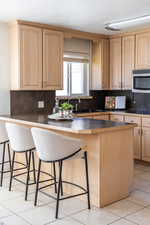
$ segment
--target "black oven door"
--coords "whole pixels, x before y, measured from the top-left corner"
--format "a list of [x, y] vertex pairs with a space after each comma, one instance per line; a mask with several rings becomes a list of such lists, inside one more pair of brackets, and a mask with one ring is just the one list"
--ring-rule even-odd
[[133, 89], [136, 90], [146, 91], [150, 91], [150, 76], [134, 76], [133, 79]]

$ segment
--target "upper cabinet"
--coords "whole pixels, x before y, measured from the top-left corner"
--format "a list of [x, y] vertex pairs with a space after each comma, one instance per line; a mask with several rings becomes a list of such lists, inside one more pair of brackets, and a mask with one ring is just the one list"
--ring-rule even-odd
[[136, 37], [136, 62], [135, 67], [138, 69], [146, 68], [150, 68], [150, 32], [148, 32], [146, 33], [137, 34]]
[[109, 87], [109, 40], [107, 39], [103, 39], [99, 41], [94, 41], [92, 45], [92, 89], [98, 90], [101, 89], [108, 89]]
[[16, 25], [11, 27], [11, 79], [12, 77], [11, 88], [13, 90], [42, 90], [46, 89], [51, 90], [62, 89], [62, 69], [63, 63], [62, 65], [63, 53], [63, 34], [60, 32], [47, 30], [43, 30], [43, 29], [25, 25]]
[[18, 31], [19, 33], [19, 37], [20, 55], [20, 59], [18, 59], [20, 62], [20, 88], [23, 89], [41, 89], [42, 87], [42, 30], [39, 28], [30, 27], [24, 26], [20, 26]]
[[125, 89], [132, 89], [132, 70], [134, 69], [135, 59], [135, 36], [133, 35], [129, 35], [131, 36], [126, 36], [122, 38], [122, 88]]
[[63, 34], [60, 32], [48, 30], [44, 30], [43, 33], [43, 88], [46, 89], [52, 89], [56, 90], [58, 89], [62, 89], [63, 81], [63, 75], [62, 77], [63, 69]]
[[121, 87], [121, 38], [112, 38], [114, 39], [110, 39], [110, 88], [113, 89], [120, 89]]

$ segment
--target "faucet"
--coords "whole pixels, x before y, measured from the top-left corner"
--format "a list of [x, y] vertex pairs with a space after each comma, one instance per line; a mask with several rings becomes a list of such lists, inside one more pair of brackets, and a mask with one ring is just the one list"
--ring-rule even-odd
[[75, 105], [75, 110], [77, 113], [78, 109], [78, 104], [81, 103], [81, 99], [79, 98], [78, 97], [78, 101]]

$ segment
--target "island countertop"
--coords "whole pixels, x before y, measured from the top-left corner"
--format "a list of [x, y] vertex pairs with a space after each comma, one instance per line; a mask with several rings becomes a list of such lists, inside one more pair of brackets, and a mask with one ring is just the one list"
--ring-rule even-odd
[[73, 133], [82, 134], [91, 134], [104, 132], [122, 129], [126, 129], [135, 127], [136, 125], [137, 124], [132, 124], [121, 122], [106, 121], [104, 120], [98, 120], [86, 118], [73, 118], [73, 120], [67, 121], [53, 121], [49, 119], [48, 120], [48, 115], [42, 114], [28, 114], [26, 115], [19, 115], [15, 116], [9, 115], [0, 115], [0, 120], [2, 120], [6, 122], [13, 122], [33, 127], [34, 126], [43, 128], [48, 129], [62, 131]]

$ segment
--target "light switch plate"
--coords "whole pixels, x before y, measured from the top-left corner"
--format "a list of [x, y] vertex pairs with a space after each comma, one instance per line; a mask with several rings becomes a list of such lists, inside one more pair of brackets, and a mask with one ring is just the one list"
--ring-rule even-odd
[[44, 101], [38, 101], [38, 108], [44, 108]]

